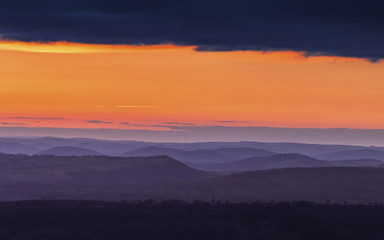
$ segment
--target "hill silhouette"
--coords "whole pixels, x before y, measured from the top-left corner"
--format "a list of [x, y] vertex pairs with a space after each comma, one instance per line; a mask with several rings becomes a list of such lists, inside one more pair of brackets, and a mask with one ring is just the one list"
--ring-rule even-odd
[[185, 163], [216, 163], [233, 161], [242, 159], [247, 157], [254, 156], [269, 156], [275, 154], [275, 153], [266, 150], [253, 148], [229, 148], [207, 149], [201, 149], [189, 151], [171, 148], [168, 148], [152, 146], [138, 149], [124, 153], [123, 156], [147, 156], [166, 155], [174, 158]]
[[[241, 154], [249, 149], [258, 149], [273, 152], [269, 155], [280, 153], [298, 153], [320, 159], [319, 155], [345, 151], [349, 151], [365, 149], [372, 150], [379, 150], [384, 151], [384, 147], [369, 147], [359, 146], [337, 145], [315, 144], [310, 144], [283, 142], [274, 143], [272, 142], [254, 142], [250, 141], [232, 142], [203, 142], [183, 143], [169, 142], [165, 143], [145, 142], [121, 140], [117, 141], [85, 138], [69, 138], [47, 137], [25, 138], [20, 137], [16, 138], [4, 138], [0, 138], [0, 143], [14, 144], [22, 144], [18, 147], [12, 148], [7, 146], [2, 148], [0, 144], [0, 152], [16, 154], [33, 154], [51, 148], [63, 146], [69, 146], [83, 148], [99, 152], [105, 155], [116, 156], [120, 156], [125, 153], [142, 148], [154, 147], [175, 149], [185, 151], [207, 150], [228, 149], [243, 149], [237, 153]], [[248, 157], [259, 156], [267, 156], [265, 155], [249, 154], [247, 155], [239, 156], [235, 159], [231, 158], [226, 160], [231, 161], [243, 159]], [[372, 159], [372, 157], [360, 157], [361, 158]]]
[[96, 156], [69, 156], [35, 155], [31, 156], [23, 155], [6, 155], [2, 154], [0, 157], [0, 163], [2, 167], [0, 178], [0, 184], [30, 183], [41, 184], [47, 183], [57, 185], [69, 184], [76, 185], [95, 184], [99, 185], [120, 184], [126, 184], [144, 182], [178, 181], [198, 178], [212, 176], [213, 174], [191, 168], [167, 156], [126, 158], [120, 157]]
[[12, 142], [0, 141], [0, 153], [11, 154], [32, 154], [39, 151], [39, 149], [32, 146], [29, 146], [24, 144]]
[[375, 149], [358, 149], [356, 150], [344, 151], [340, 151], [331, 153], [323, 154], [318, 155], [317, 158], [327, 160], [339, 160], [360, 159], [371, 159], [384, 160], [384, 151], [379, 150]]
[[204, 164], [196, 165], [192, 165], [199, 169], [203, 169], [215, 171], [230, 171], [234, 172], [245, 171], [264, 170], [269, 169], [290, 168], [305, 167], [325, 167], [332, 166], [326, 161], [319, 160], [311, 157], [299, 154], [292, 153], [290, 154], [278, 154], [270, 156], [262, 157], [252, 157], [236, 161], [229, 162], [218, 164], [210, 164], [202, 165]]
[[349, 167], [383, 167], [384, 161], [380, 160], [372, 159], [354, 159], [348, 160], [348, 159], [346, 160], [340, 160], [328, 161], [328, 163], [334, 166], [339, 166], [344, 167], [342, 166]]
[[34, 154], [37, 155], [45, 155], [64, 156], [93, 156], [102, 155], [101, 153], [93, 150], [83, 148], [68, 146], [59, 146], [61, 147], [57, 147], [51, 148]]
[[69, 184], [96, 184], [100, 185], [113, 184], [141, 183], [152, 182], [177, 181], [182, 181], [207, 177], [215, 175], [213, 174], [194, 169], [178, 161], [167, 156], [157, 156], [153, 157], [133, 158], [120, 159], [116, 158], [107, 160], [115, 162], [119, 167], [115, 167], [111, 168], [111, 162], [105, 162], [105, 168], [101, 169], [95, 169], [91, 170], [87, 169], [72, 171], [67, 174], [72, 178], [64, 183]]
[[261, 170], [273, 169], [290, 168], [300, 168], [302, 167], [307, 168], [330, 167], [384, 167], [384, 161], [373, 159], [357, 159], [335, 160], [331, 161], [321, 160], [304, 155], [295, 153], [290, 153], [288, 154], [279, 154], [263, 157], [252, 157], [236, 161], [220, 163], [196, 164], [189, 164], [190, 166], [200, 170], [224, 172], [239, 172]]
[[186, 151], [184, 151], [179, 149], [169, 148], [154, 146], [151, 146], [147, 147], [141, 148], [126, 152], [121, 155], [124, 157], [138, 157], [157, 156], [163, 155], [172, 156], [179, 154]]

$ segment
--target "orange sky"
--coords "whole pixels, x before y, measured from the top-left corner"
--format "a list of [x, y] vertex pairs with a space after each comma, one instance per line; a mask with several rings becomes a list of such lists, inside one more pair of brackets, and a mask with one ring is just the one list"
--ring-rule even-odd
[[[195, 52], [193, 47], [158, 46], [148, 47], [108, 46], [61, 43], [51, 44], [33, 44], [0, 42], [0, 124], [12, 126], [23, 123], [27, 126], [52, 127], [68, 127], [137, 128], [141, 127], [119, 123], [126, 122], [137, 125], [158, 124], [165, 122], [184, 122], [202, 125], [218, 125], [325, 128], [332, 127], [367, 128], [384, 128], [384, 63], [370, 63], [364, 60], [330, 57], [318, 57], [304, 58], [299, 53], [289, 52], [264, 53], [258, 52]], [[107, 123], [86, 123], [90, 120], [102, 121]], [[239, 121], [228, 123], [220, 123], [216, 121]]]

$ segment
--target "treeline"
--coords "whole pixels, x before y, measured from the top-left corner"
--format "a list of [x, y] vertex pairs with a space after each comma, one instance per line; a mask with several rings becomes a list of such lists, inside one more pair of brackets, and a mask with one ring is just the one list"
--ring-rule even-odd
[[0, 203], [0, 239], [63, 240], [86, 240], [109, 239], [113, 240], [128, 239], [136, 240], [163, 239], [170, 240], [174, 239], [197, 240], [201, 239], [211, 240], [242, 239], [285, 240], [306, 239], [310, 240], [323, 239], [357, 240], [364, 239], [384, 239], [384, 206], [376, 204], [364, 205], [355, 205], [317, 204], [309, 202], [293, 202], [269, 203], [255, 202], [235, 203], [216, 201], [204, 202], [200, 201], [186, 202], [174, 200], [158, 202], [147, 200], [148, 201], [118, 202], [84, 201], [25, 201]]

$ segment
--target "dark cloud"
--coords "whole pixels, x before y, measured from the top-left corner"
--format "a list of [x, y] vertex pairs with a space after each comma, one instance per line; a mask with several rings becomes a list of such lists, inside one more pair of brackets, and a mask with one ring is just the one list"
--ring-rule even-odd
[[195, 45], [199, 51], [259, 50], [265, 51], [286, 50], [305, 51], [307, 55], [332, 55], [365, 58], [373, 62], [384, 57], [384, 2], [377, 0], [312, 0], [197, 0], [191, 1], [177, 0], [108, 0], [2, 0], [0, 4], [0, 33], [4, 38], [26, 41], [65, 41], [91, 43], [130, 44], [153, 44], [172, 43], [178, 45]]
[[130, 125], [130, 123], [128, 122], [122, 122], [119, 124], [126, 125]]
[[88, 123], [105, 124], [111, 124], [115, 122], [109, 122], [97, 120], [90, 120], [88, 121], [84, 121]]

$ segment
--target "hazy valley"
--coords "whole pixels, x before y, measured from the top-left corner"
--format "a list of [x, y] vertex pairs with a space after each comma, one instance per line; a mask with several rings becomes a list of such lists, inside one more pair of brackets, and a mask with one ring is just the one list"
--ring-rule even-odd
[[[52, 199], [101, 200], [179, 199], [191, 201], [216, 199], [235, 201], [299, 201], [367, 203], [373, 202], [384, 203], [384, 190], [380, 187], [384, 179], [384, 162], [380, 157], [383, 152], [382, 148], [355, 146], [302, 144], [292, 143], [224, 142], [198, 143], [156, 143], [125, 141], [109, 141], [88, 139], [32, 138], [1, 139], [0, 148], [4, 153], [0, 155], [0, 200]], [[323, 155], [323, 159], [315, 158]]]

